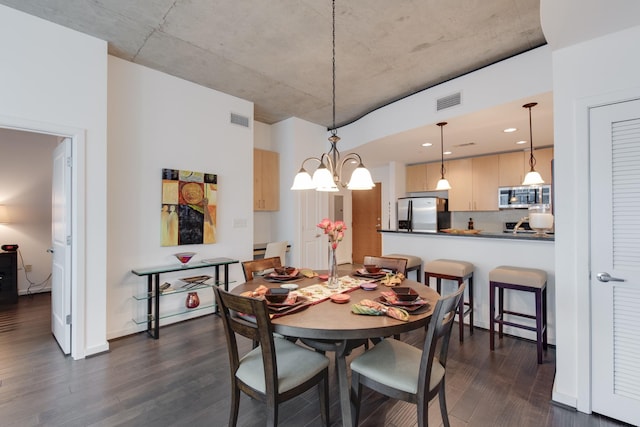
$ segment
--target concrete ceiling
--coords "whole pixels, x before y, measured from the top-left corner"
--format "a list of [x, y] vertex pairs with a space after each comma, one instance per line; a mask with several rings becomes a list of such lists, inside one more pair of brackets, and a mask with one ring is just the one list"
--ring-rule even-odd
[[[331, 60], [331, 1], [324, 0], [0, 0], [0, 3], [107, 41], [110, 54], [253, 102], [255, 106], [254, 120], [270, 124], [293, 116], [328, 127], [332, 126]], [[340, 126], [351, 122], [379, 107], [424, 89], [542, 45], [546, 44], [540, 23], [539, 0], [337, 0], [336, 5], [336, 124]], [[526, 116], [526, 111], [515, 109], [514, 116]]]

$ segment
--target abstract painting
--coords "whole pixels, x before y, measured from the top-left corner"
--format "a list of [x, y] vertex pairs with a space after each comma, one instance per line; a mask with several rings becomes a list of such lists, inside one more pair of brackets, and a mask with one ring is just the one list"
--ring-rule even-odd
[[162, 169], [162, 176], [161, 241], [161, 246], [171, 246], [195, 244], [211, 244], [216, 242], [217, 187], [217, 175], [215, 174], [173, 169]]

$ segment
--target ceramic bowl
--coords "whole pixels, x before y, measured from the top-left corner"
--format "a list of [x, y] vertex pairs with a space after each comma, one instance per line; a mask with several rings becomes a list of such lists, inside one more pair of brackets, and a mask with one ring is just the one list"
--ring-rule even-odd
[[280, 303], [284, 302], [287, 298], [289, 293], [289, 289], [283, 288], [271, 288], [267, 290], [264, 296], [267, 301], [273, 303]]
[[408, 301], [413, 301], [417, 299], [419, 295], [415, 290], [409, 287], [396, 287], [392, 289], [393, 291], [396, 295], [398, 299], [398, 300], [407, 302]]
[[381, 269], [381, 267], [376, 265], [369, 264], [365, 264], [364, 267], [366, 269], [367, 273], [374, 274], [379, 273]]
[[291, 275], [295, 270], [295, 268], [293, 267], [275, 267], [274, 269], [277, 274], [283, 276], [287, 275]]

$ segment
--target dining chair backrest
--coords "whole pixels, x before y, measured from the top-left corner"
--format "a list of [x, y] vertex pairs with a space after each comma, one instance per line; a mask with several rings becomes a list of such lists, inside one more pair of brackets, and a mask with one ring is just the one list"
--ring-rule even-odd
[[281, 264], [282, 266], [286, 265], [286, 253], [288, 242], [286, 241], [280, 241], [278, 242], [273, 242], [267, 243], [264, 258], [268, 258], [276, 256], [280, 256]]
[[437, 348], [440, 349], [437, 357], [440, 364], [444, 368], [446, 368], [448, 349], [453, 324], [459, 308], [460, 301], [464, 292], [465, 284], [463, 283], [456, 292], [447, 295], [440, 298], [436, 304], [432, 317], [428, 325], [426, 337], [423, 347], [423, 355], [421, 363], [419, 376], [420, 380], [419, 387], [424, 387], [423, 391], [426, 395], [429, 391], [431, 376], [431, 372]]
[[366, 265], [370, 264], [375, 265], [387, 270], [390, 270], [396, 273], [401, 273], [406, 275], [407, 262], [407, 258], [395, 258], [391, 257], [371, 256], [365, 256], [363, 264]]
[[242, 262], [243, 272], [244, 272], [245, 280], [246, 281], [252, 280], [255, 272], [260, 272], [282, 266], [282, 264], [279, 255], [274, 257], [266, 258], [255, 260], [246, 261]]
[[[220, 310], [227, 342], [230, 367], [232, 393], [229, 426], [236, 427], [238, 417], [241, 391], [256, 400], [267, 403], [266, 426], [276, 426], [278, 421], [278, 404], [299, 395], [314, 386], [318, 385], [323, 425], [329, 426], [328, 383], [328, 369], [329, 361], [325, 356], [281, 338], [275, 337], [265, 300], [232, 294], [217, 287], [213, 287], [215, 298]], [[238, 340], [238, 335], [258, 342], [258, 346], [250, 349]], [[277, 359], [282, 359], [279, 367]]]

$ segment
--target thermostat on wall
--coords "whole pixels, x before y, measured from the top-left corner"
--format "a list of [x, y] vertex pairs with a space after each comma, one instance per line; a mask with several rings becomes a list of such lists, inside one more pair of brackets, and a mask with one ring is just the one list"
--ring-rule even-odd
[[1, 246], [1, 248], [3, 251], [7, 251], [12, 252], [17, 251], [18, 247], [18, 244], [5, 244]]

